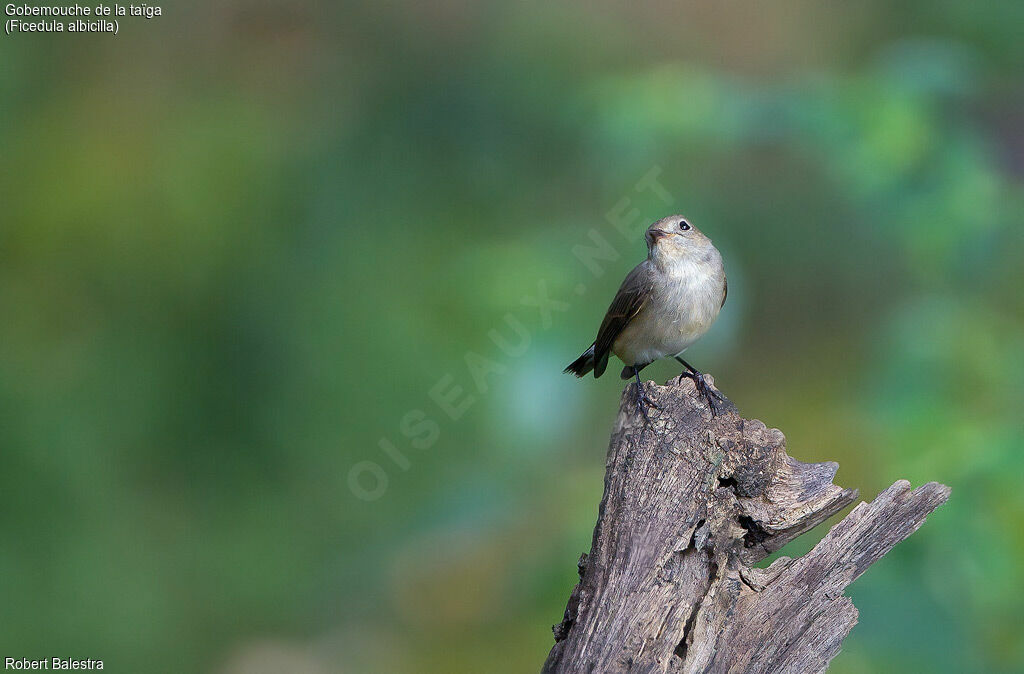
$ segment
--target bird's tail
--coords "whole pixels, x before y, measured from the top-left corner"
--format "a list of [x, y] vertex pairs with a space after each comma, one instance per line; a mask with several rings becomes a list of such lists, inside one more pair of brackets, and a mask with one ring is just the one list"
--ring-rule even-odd
[[563, 372], [567, 373], [571, 373], [578, 377], [582, 377], [594, 369], [595, 365], [595, 346], [592, 344], [583, 354], [564, 369]]

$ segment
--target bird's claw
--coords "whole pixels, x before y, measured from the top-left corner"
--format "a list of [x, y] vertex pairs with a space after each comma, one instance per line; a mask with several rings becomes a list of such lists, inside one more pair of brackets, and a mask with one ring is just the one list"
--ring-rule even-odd
[[713, 416], [718, 416], [719, 410], [718, 403], [724, 402], [724, 397], [707, 382], [706, 375], [700, 374], [693, 377], [697, 391], [703, 395], [706, 399]]
[[649, 417], [645, 408], [645, 404], [656, 409], [661, 409], [660, 406], [644, 393], [641, 384], [637, 382], [636, 387], [636, 404], [637, 410], [647, 424], [651, 423], [650, 417]]
[[680, 384], [685, 377], [693, 380], [697, 391], [706, 399], [713, 416], [718, 416], [719, 412], [719, 403], [724, 402], [724, 397], [707, 382], [706, 375], [696, 372], [690, 372], [684, 371], [679, 376], [678, 380]]

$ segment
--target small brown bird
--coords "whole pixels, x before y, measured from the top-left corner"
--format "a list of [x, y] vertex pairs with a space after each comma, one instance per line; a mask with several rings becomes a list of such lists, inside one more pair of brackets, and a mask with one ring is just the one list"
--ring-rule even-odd
[[626, 364], [621, 374], [622, 379], [637, 378], [637, 406], [645, 417], [639, 372], [653, 361], [671, 355], [687, 369], [680, 375], [692, 378], [699, 391], [706, 397], [714, 414], [719, 395], [710, 387], [702, 374], [682, 359], [681, 354], [708, 331], [720, 312], [727, 296], [727, 282], [721, 255], [712, 242], [683, 216], [673, 215], [657, 221], [645, 233], [649, 256], [626, 275], [601, 324], [595, 342], [575, 361], [563, 370], [582, 377], [592, 370], [596, 379], [604, 373], [611, 352]]

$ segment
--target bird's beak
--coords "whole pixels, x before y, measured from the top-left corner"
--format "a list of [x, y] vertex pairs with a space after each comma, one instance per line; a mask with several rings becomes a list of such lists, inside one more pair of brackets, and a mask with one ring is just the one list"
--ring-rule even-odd
[[649, 245], [653, 246], [659, 239], [669, 235], [669, 233], [663, 230], [657, 229], [649, 229], [646, 233], [646, 239]]

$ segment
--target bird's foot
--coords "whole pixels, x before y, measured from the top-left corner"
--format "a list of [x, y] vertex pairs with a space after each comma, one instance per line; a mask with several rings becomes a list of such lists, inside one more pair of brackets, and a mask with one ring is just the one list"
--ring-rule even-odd
[[637, 410], [643, 418], [645, 422], [648, 426], [651, 422], [646, 409], [647, 405], [656, 409], [662, 409], [654, 401], [643, 392], [642, 382], [638, 382], [635, 384], [636, 390], [636, 406]]
[[689, 378], [693, 380], [697, 391], [706, 399], [713, 416], [718, 416], [720, 409], [720, 403], [724, 403], [724, 397], [709, 384], [704, 374], [696, 372], [683, 371], [679, 377], [680, 384], [684, 378]]
[[724, 402], [724, 397], [707, 382], [706, 375], [702, 374], [698, 374], [693, 378], [697, 389], [706, 399], [713, 416], [718, 416], [719, 412], [719, 404]]

